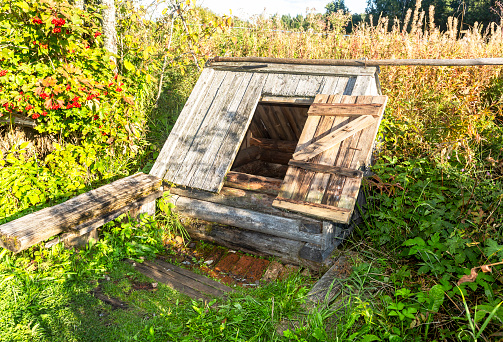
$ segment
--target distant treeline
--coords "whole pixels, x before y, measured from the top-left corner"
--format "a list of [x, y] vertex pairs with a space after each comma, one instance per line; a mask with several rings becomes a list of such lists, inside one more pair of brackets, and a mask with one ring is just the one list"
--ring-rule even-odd
[[[503, 1], [491, 0], [396, 0], [368, 0], [365, 13], [357, 14], [351, 14], [348, 23], [345, 28], [348, 33], [352, 31], [352, 27], [364, 21], [369, 22], [371, 17], [375, 24], [379, 17], [387, 17], [389, 20], [389, 26], [393, 25], [394, 21], [399, 20], [402, 24], [406, 19], [408, 9], [414, 11], [415, 8], [420, 8], [427, 13], [424, 20], [429, 21], [430, 6], [434, 6], [433, 16], [434, 22], [436, 27], [443, 31], [447, 29], [447, 22], [449, 17], [456, 17], [461, 25], [462, 29], [473, 27], [476, 22], [484, 29], [492, 22], [500, 23], [503, 17]], [[303, 28], [302, 29], [306, 30], [312, 27], [313, 21], [310, 15], [298, 15], [293, 17], [289, 15], [283, 15], [280, 19], [285, 28], [294, 30]], [[327, 28], [331, 26], [331, 16], [338, 12], [346, 14], [350, 14], [348, 9], [345, 4], [344, 0], [339, 0], [328, 3], [325, 7], [326, 13], [315, 14], [320, 19], [325, 19], [327, 23]]]

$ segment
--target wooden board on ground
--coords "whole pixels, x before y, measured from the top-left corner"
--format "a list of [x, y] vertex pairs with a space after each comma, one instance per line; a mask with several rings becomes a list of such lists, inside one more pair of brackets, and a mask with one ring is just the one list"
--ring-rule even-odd
[[[316, 95], [313, 105], [316, 110], [311, 110], [299, 140], [289, 168], [283, 182], [279, 195], [273, 203], [275, 207], [298, 212], [318, 218], [345, 224], [349, 223], [361, 183], [362, 173], [359, 169], [368, 164], [378, 127], [383, 114], [387, 98], [386, 96], [372, 96]], [[366, 83], [357, 78], [352, 92], [361, 92]], [[328, 111], [328, 115], [322, 115], [324, 110]]]
[[314, 305], [322, 303], [329, 304], [341, 291], [344, 279], [345, 279], [349, 276], [351, 268], [347, 260], [344, 256], [340, 256], [335, 262], [333, 266], [317, 281], [306, 297], [308, 305]]
[[131, 264], [141, 273], [159, 282], [166, 284], [176, 290], [196, 300], [201, 299], [208, 302], [211, 297], [222, 297], [234, 290], [220, 283], [198, 274], [171, 264], [159, 259], [154, 259], [156, 260], [139, 263], [128, 260], [127, 262]]
[[[103, 218], [110, 214], [118, 211], [122, 208], [151, 195], [156, 192], [158, 197], [162, 196], [160, 190], [162, 179], [149, 175], [140, 173], [121, 179], [73, 198], [65, 202], [22, 217], [0, 226], [0, 246], [15, 252], [21, 251], [33, 245], [65, 231], [83, 230], [88, 222], [95, 228], [104, 223]], [[149, 197], [149, 201], [156, 198]]]

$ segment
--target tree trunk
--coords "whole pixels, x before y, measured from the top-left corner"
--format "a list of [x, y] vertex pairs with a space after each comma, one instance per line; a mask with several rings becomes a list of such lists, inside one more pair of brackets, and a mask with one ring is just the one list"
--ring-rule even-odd
[[105, 7], [103, 10], [103, 29], [105, 48], [110, 52], [117, 55], [117, 35], [115, 26], [116, 24], [116, 12], [115, 7], [114, 0], [103, 0], [102, 3]]

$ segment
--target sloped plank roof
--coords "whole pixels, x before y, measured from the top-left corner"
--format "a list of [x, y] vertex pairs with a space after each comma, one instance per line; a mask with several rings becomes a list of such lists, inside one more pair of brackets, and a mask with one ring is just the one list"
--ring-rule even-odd
[[261, 96], [266, 95], [294, 97], [313, 97], [319, 94], [350, 94], [365, 95], [375, 88], [374, 68], [353, 68], [355, 75], [350, 75], [346, 69], [341, 77], [332, 74], [308, 75], [304, 66], [301, 74], [285, 73], [290, 69], [283, 66], [281, 72], [271, 73], [256, 70], [250, 71], [208, 67], [204, 69], [150, 173], [176, 184], [218, 193], [222, 186], [225, 175], [230, 168], [249, 125]]

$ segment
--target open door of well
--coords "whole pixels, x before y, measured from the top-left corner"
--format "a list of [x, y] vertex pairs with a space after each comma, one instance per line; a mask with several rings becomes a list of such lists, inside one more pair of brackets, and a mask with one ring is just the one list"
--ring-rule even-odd
[[301, 213], [318, 218], [347, 224], [350, 220], [361, 184], [363, 173], [360, 168], [369, 162], [374, 142], [387, 100], [387, 96], [356, 96], [334, 95], [317, 95], [308, 112], [308, 117], [302, 131], [285, 176], [279, 193], [272, 206]]

